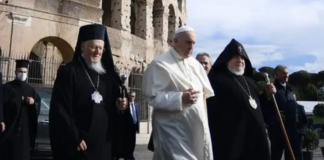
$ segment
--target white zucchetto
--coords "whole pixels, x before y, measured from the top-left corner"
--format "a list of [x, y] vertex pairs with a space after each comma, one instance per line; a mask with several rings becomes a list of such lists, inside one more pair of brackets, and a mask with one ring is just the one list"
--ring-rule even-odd
[[175, 35], [179, 34], [179, 33], [193, 31], [194, 33], [194, 29], [188, 26], [183, 26], [181, 27], [176, 30]]

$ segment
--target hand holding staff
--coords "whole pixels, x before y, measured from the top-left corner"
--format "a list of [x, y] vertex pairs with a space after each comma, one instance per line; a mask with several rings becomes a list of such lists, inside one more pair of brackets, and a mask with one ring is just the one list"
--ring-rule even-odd
[[126, 95], [127, 91], [125, 84], [127, 77], [126, 75], [122, 75], [121, 78], [122, 82], [122, 86], [120, 86], [120, 96], [121, 96], [117, 101], [117, 107], [119, 110], [123, 112], [125, 110], [126, 110], [128, 105], [127, 105], [128, 103]]
[[273, 100], [275, 108], [276, 108], [277, 115], [279, 118], [280, 125], [284, 135], [287, 146], [288, 146], [289, 152], [292, 158], [292, 160], [296, 160], [288, 137], [287, 134], [286, 129], [285, 131], [285, 126], [284, 126], [280, 111], [279, 110], [274, 94], [276, 93], [275, 87], [270, 82], [270, 80], [267, 73], [264, 73], [264, 75], [267, 85], [266, 91], [269, 99], [270, 97]]

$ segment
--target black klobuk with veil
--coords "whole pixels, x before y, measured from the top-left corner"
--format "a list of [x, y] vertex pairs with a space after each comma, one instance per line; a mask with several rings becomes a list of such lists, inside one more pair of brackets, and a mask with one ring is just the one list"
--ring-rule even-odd
[[[258, 90], [252, 78], [253, 76], [253, 69], [248, 56], [242, 44], [234, 39], [233, 38], [221, 53], [213, 65], [208, 75], [210, 82], [216, 96], [207, 99], [208, 118], [213, 148], [214, 159], [223, 159], [221, 160], [238, 159], [244, 157], [248, 159], [261, 159], [268, 160], [269, 156], [268, 150], [269, 151], [262, 113], [260, 106]], [[245, 67], [244, 74], [241, 76], [234, 74], [228, 69], [228, 62], [236, 56], [240, 56], [244, 58], [245, 62]], [[253, 152], [249, 149], [250, 143], [253, 147], [257, 146]], [[250, 101], [250, 100], [254, 100], [254, 108]], [[244, 154], [249, 154], [253, 155], [252, 157]]]
[[[123, 111], [118, 111], [116, 103], [118, 98], [124, 97], [128, 98], [127, 90], [117, 72], [116, 72], [106, 26], [98, 24], [91, 24], [80, 27], [78, 38], [73, 59], [72, 61], [59, 69], [57, 78], [54, 85], [53, 94], [57, 93], [53, 100], [52, 98], [51, 105], [65, 107], [71, 107], [69, 106], [78, 107], [71, 102], [77, 90], [83, 90], [79, 88], [82, 86], [88, 84], [87, 78], [83, 78], [89, 73], [85, 74], [83, 69], [85, 62], [82, 56], [82, 52], [81, 48], [83, 43], [90, 40], [104, 40], [104, 49], [101, 60], [102, 65], [106, 72], [107, 73], [101, 75], [100, 81], [103, 81], [103, 85], [104, 89], [101, 87], [97, 88], [105, 91], [107, 93], [104, 94], [103, 99], [108, 110], [109, 120], [108, 130], [107, 134], [110, 138], [112, 143], [111, 150], [112, 155], [125, 155], [130, 154], [127, 148], [127, 143], [123, 141], [128, 135], [128, 126], [133, 123], [129, 108]], [[87, 137], [87, 133], [79, 132], [75, 129], [70, 130], [73, 134], [70, 136], [65, 135], [66, 139], [69, 139], [65, 146], [60, 147], [61, 143], [55, 144], [63, 138], [56, 140], [57, 137], [64, 136], [64, 132], [60, 133], [53, 133], [63, 129], [56, 128], [55, 124], [51, 124], [51, 118], [55, 123], [59, 123], [62, 119], [56, 119], [57, 112], [59, 112], [56, 108], [51, 117], [51, 109], [50, 112], [50, 129], [54, 128], [51, 134], [57, 134], [55, 137], [51, 136], [51, 140], [53, 153], [56, 151], [62, 153], [57, 153], [57, 155], [62, 156], [67, 154], [72, 150], [75, 143], [79, 144], [80, 139]], [[68, 108], [64, 113], [59, 113], [63, 118], [73, 122], [73, 111]], [[85, 117], [78, 121], [91, 121], [91, 119]], [[63, 128], [67, 128], [72, 125], [67, 122]], [[67, 101], [61, 103], [53, 102], [56, 98], [59, 101]], [[85, 124], [78, 124], [86, 128], [90, 128]], [[91, 106], [89, 107], [88, 112], [92, 112]], [[74, 99], [74, 103], [81, 103]], [[64, 83], [69, 83], [69, 85], [61, 85]], [[81, 99], [78, 101], [86, 101], [86, 99]], [[75, 76], [74, 78], [71, 78], [71, 74]], [[82, 74], [83, 77], [76, 77]], [[77, 83], [79, 87], [78, 87], [74, 87]], [[65, 96], [61, 96], [58, 94], [64, 94]], [[64, 87], [70, 88], [66, 90]], [[78, 91], [77, 94], [81, 94]], [[86, 114], [85, 110], [83, 114]]]
[[212, 66], [212, 67], [208, 75], [210, 79], [211, 78], [212, 78], [214, 74], [216, 74], [222, 72], [228, 72], [227, 65], [228, 62], [235, 56], [240, 56], [244, 57], [245, 61], [245, 70], [244, 75], [249, 77], [252, 78], [253, 76], [253, 70], [252, 65], [246, 52], [242, 44], [236, 40], [234, 39], [233, 38], [230, 42], [220, 54]]

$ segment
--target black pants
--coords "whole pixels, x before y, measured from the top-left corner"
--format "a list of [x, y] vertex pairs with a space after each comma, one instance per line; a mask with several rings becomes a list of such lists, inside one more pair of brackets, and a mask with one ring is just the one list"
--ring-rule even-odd
[[[277, 127], [269, 127], [269, 135], [271, 146], [271, 160], [281, 160], [283, 153], [285, 153], [285, 160], [292, 160], [291, 155], [291, 154], [285, 140], [284, 135], [279, 127], [275, 126]], [[292, 149], [296, 160], [302, 160], [302, 155], [301, 142], [299, 134], [296, 132], [288, 132], [288, 135], [291, 146]]]

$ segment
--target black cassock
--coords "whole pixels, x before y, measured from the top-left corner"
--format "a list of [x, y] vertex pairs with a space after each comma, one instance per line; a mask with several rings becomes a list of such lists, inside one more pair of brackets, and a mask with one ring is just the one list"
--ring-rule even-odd
[[[18, 80], [14, 80], [5, 84], [2, 89], [3, 99], [3, 112], [4, 120], [6, 127], [4, 134], [2, 134], [0, 140], [1, 146], [0, 160], [30, 160], [30, 149], [33, 149], [35, 146], [35, 142], [37, 134], [37, 122], [40, 109], [41, 100], [35, 89], [26, 83]], [[22, 98], [32, 97], [34, 100], [34, 104], [32, 105], [27, 104]]]
[[[120, 95], [120, 90], [118, 82], [109, 73], [99, 76], [99, 88], [98, 90], [103, 97], [103, 101], [99, 104], [96, 104], [91, 97], [95, 90], [90, 81], [82, 65], [83, 64], [90, 76], [94, 85], [97, 85], [98, 77], [98, 73], [88, 68], [82, 57], [77, 60], [75, 60], [59, 69], [57, 77], [54, 85], [50, 109], [49, 120], [51, 145], [54, 159], [57, 160], [110, 160], [112, 156], [117, 154], [115, 149], [125, 149], [123, 144], [118, 146], [120, 138], [119, 135], [123, 136], [126, 141], [128, 136], [127, 125], [132, 124], [129, 108], [123, 113], [118, 114], [117, 109], [116, 102]], [[87, 146], [87, 150], [83, 152], [76, 150], [82, 140], [84, 140]], [[131, 153], [123, 153], [124, 156]], [[124, 126], [121, 128], [117, 128], [120, 126]], [[122, 121], [119, 120], [123, 117]]]
[[[258, 90], [253, 80], [250, 78], [252, 74], [252, 66], [244, 50], [243, 46], [233, 39], [231, 42], [220, 55], [208, 75], [215, 94], [215, 96], [207, 99], [207, 106], [209, 123], [212, 142], [214, 159], [217, 160], [270, 160], [269, 148], [264, 121], [259, 100]], [[244, 57], [246, 66], [245, 71], [245, 76], [236, 76], [227, 69], [227, 62], [236, 55], [240, 55]], [[249, 102], [249, 95], [248, 91], [258, 104], [256, 109], [252, 108]]]
[[[0, 92], [0, 118], [0, 123], [3, 122], [3, 103], [2, 92]], [[0, 91], [2, 90], [2, 84], [3, 86], [2, 82], [3, 84], [2, 79], [2, 74], [0, 71]], [[0, 136], [1, 138], [2, 129], [1, 127], [0, 130]]]

